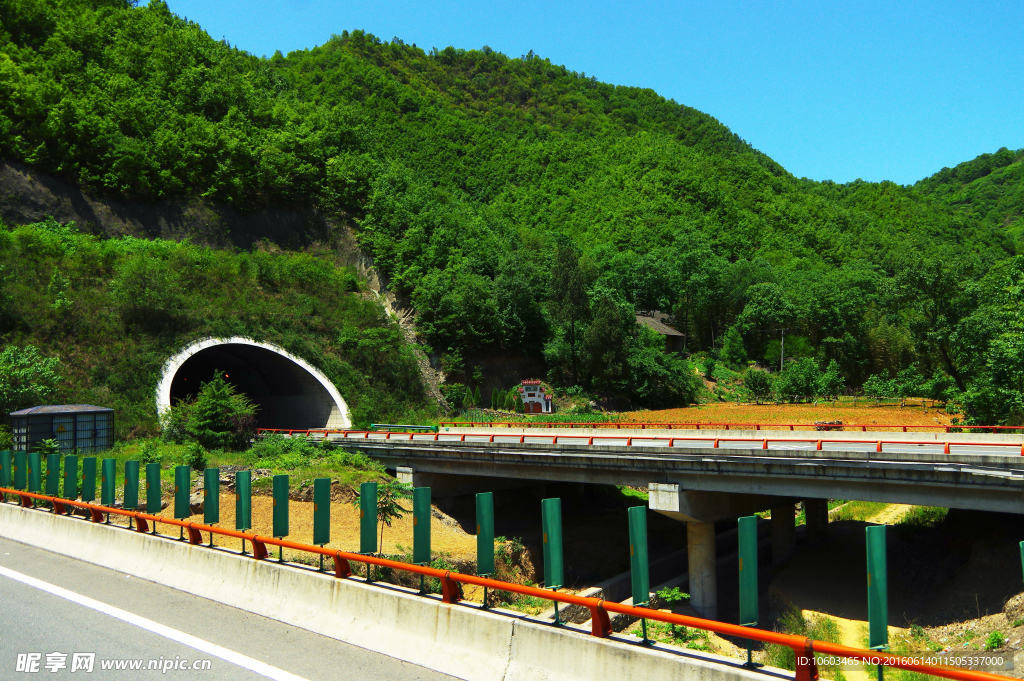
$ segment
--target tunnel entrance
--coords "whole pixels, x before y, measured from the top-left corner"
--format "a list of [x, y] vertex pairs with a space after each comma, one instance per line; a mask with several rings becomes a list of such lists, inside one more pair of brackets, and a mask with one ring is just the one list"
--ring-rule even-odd
[[296, 429], [327, 428], [348, 428], [351, 424], [348, 408], [335, 387], [322, 373], [301, 359], [278, 347], [244, 338], [210, 339], [196, 343], [175, 355], [165, 364], [157, 396], [157, 408], [160, 413], [182, 399], [194, 398], [203, 383], [209, 382], [217, 371], [241, 393], [257, 405], [257, 426], [263, 428]]

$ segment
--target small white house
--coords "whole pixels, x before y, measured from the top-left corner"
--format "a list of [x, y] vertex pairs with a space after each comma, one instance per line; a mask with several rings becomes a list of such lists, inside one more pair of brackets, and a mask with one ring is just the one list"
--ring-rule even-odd
[[523, 402], [525, 413], [553, 413], [552, 397], [546, 393], [539, 380], [523, 380], [518, 389], [521, 401]]

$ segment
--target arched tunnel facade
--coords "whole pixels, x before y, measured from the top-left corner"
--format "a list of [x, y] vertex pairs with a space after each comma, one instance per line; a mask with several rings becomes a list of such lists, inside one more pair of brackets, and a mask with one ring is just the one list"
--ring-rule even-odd
[[208, 339], [192, 344], [168, 360], [164, 367], [156, 398], [158, 412], [162, 412], [180, 400], [195, 396], [203, 383], [210, 381], [216, 372], [257, 405], [257, 425], [262, 428], [299, 429], [324, 428], [347, 428], [352, 425], [347, 405], [334, 385], [319, 370], [279, 347], [245, 338], [235, 337], [224, 339]]

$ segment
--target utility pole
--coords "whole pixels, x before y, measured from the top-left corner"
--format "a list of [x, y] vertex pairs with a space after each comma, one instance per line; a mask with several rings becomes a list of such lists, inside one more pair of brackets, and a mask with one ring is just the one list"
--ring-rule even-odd
[[781, 329], [776, 329], [781, 333], [780, 352], [780, 374], [784, 368], [784, 339], [785, 333], [789, 328], [783, 328]]

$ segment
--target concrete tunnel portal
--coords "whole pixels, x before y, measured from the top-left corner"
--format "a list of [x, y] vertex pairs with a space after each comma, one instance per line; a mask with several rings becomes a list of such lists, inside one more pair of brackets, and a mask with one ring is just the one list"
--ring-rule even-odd
[[164, 365], [156, 396], [157, 410], [161, 413], [179, 401], [196, 396], [202, 384], [212, 379], [215, 372], [221, 373], [227, 381], [257, 405], [257, 426], [263, 428], [296, 429], [329, 428], [347, 428], [351, 426], [349, 409], [337, 389], [324, 374], [308, 363], [277, 346], [239, 337], [222, 339], [208, 339], [194, 343], [172, 356]]

